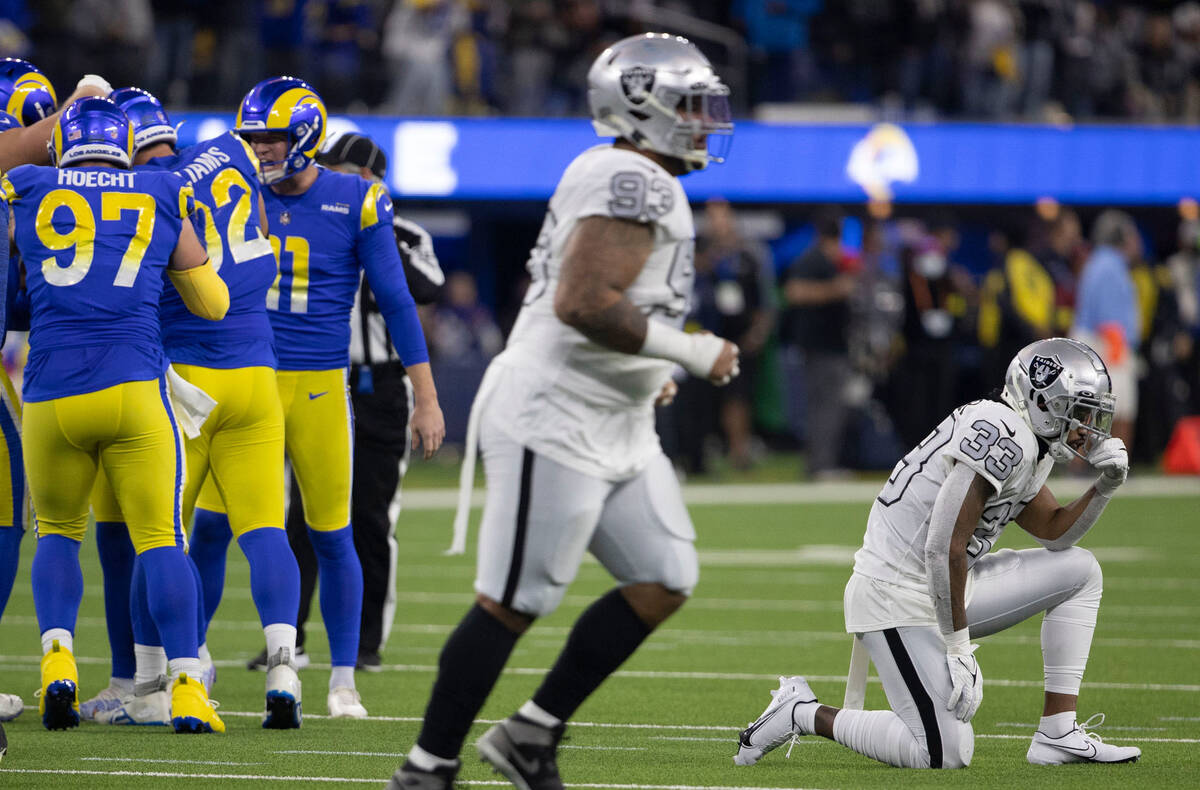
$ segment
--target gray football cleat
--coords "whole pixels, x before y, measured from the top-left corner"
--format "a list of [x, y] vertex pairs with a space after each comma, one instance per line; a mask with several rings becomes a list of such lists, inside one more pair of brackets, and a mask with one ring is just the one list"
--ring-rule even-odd
[[536, 724], [518, 713], [492, 726], [476, 743], [476, 748], [482, 760], [492, 765], [494, 770], [504, 775], [519, 790], [563, 790], [563, 783], [558, 771], [556, 760], [557, 746], [565, 731], [565, 723], [551, 729]]
[[455, 782], [461, 763], [456, 760], [455, 765], [439, 768], [429, 771], [418, 768], [407, 760], [393, 775], [384, 790], [450, 790]]

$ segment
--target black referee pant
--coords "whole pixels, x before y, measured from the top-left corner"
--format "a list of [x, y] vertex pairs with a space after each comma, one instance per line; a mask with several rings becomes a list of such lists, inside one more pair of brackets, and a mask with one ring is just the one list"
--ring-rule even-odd
[[[379, 653], [394, 612], [394, 592], [397, 546], [394, 536], [395, 525], [390, 510], [409, 459], [410, 435], [408, 420], [412, 405], [411, 387], [399, 361], [371, 365], [369, 382], [360, 374], [361, 366], [351, 366], [350, 384], [355, 423], [351, 519], [355, 546], [362, 565], [364, 587], [359, 654]], [[317, 579], [317, 562], [304, 519], [299, 489], [293, 476], [286, 525], [288, 538], [299, 565], [301, 586], [297, 626], [297, 646], [303, 646], [305, 639], [304, 625], [309, 615]]]

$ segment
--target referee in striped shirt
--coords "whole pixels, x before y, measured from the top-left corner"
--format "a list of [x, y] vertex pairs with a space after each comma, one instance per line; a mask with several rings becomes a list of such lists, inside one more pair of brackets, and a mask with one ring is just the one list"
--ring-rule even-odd
[[[398, 551], [394, 528], [400, 511], [400, 483], [409, 463], [411, 444], [409, 417], [413, 408], [413, 391], [370, 288], [363, 277], [351, 316], [350, 369], [349, 379], [355, 422], [351, 521], [356, 549], [362, 565], [364, 587], [358, 663], [359, 670], [378, 671], [381, 667], [380, 652], [389, 635], [395, 615], [395, 575]], [[395, 215], [394, 230], [409, 289], [418, 305], [437, 302], [444, 280], [429, 234], [416, 224]], [[301, 593], [297, 624], [297, 663], [302, 666], [309, 663], [303, 647], [307, 620], [317, 579], [317, 561], [305, 526], [298, 488], [293, 477], [286, 528], [301, 571]], [[382, 181], [387, 171], [387, 156], [369, 137], [349, 132], [338, 137], [316, 160], [325, 167], [359, 175], [369, 180]], [[249, 669], [265, 669], [266, 651], [249, 662]]]

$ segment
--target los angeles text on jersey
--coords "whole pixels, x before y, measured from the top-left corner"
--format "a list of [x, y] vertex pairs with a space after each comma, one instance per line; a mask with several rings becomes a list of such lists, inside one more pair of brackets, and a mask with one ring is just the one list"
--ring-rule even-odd
[[59, 169], [58, 174], [58, 186], [95, 187], [101, 188], [110, 187], [133, 188], [135, 173], [130, 171], [126, 171], [104, 168], [105, 169], [84, 171], [71, 169]]

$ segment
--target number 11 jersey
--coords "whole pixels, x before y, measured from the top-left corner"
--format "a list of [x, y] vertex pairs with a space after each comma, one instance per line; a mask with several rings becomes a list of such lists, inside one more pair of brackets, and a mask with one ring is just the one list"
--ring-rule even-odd
[[[992, 488], [967, 548], [968, 568], [991, 549], [1005, 528], [1041, 490], [1054, 465], [1048, 453], [1039, 458], [1039, 442], [1024, 420], [1005, 403], [980, 399], [957, 408], [897, 464], [870, 511], [863, 547], [855, 554], [854, 577], [847, 588], [846, 609], [847, 627], [852, 633], [905, 625], [936, 625], [925, 561], [925, 546], [934, 503], [954, 463], [964, 463], [987, 481]], [[873, 590], [864, 590], [865, 579], [871, 580]], [[972, 579], [968, 573], [968, 601]]]

